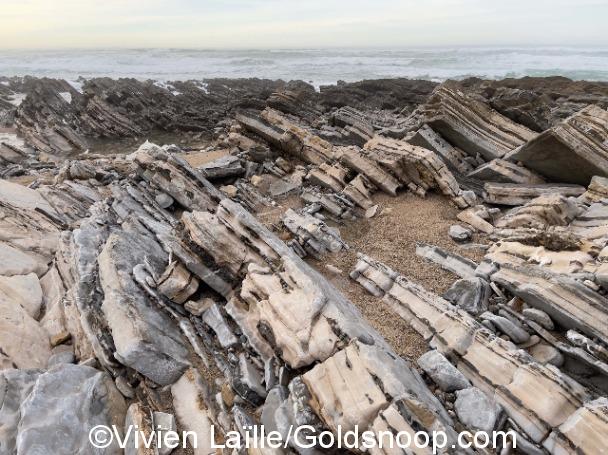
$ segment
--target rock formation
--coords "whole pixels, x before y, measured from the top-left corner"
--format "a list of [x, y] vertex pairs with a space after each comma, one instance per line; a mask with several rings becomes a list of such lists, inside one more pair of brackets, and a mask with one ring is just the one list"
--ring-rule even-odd
[[[121, 436], [134, 424], [149, 436], [155, 428], [195, 431], [176, 453], [208, 454], [229, 432], [260, 424], [279, 433], [287, 444], [271, 453], [311, 455], [338, 449], [300, 448], [289, 432], [290, 424], [342, 434], [349, 429], [398, 432], [443, 431], [449, 444], [438, 453], [597, 454], [606, 446], [608, 430], [608, 182], [600, 160], [608, 122], [600, 101], [562, 122], [555, 99], [542, 104], [542, 88], [518, 99], [510, 82], [482, 82], [366, 81], [314, 89], [306, 83], [256, 80], [156, 83], [149, 81], [94, 79], [77, 88], [64, 81], [13, 78], [0, 85], [0, 99], [22, 93], [21, 105], [0, 102], [1, 118], [25, 139], [0, 147], [0, 370], [0, 453], [92, 453], [87, 431], [97, 425], [115, 425]], [[410, 263], [400, 262], [400, 226], [393, 232], [395, 210], [401, 223], [417, 216], [421, 198], [440, 201], [443, 238], [436, 245], [417, 241], [440, 220], [428, 219], [409, 234]], [[506, 431], [517, 436], [491, 448], [456, 448], [459, 431]], [[118, 141], [159, 131], [183, 133], [197, 145], [159, 145], [146, 141], [135, 149]], [[553, 173], [543, 150], [550, 145], [561, 168], [582, 174]], [[167, 455], [172, 452], [155, 442], [151, 448], [128, 449], [124, 453]], [[99, 140], [120, 153], [83, 153]], [[408, 276], [430, 272], [428, 290]], [[570, 86], [563, 112], [574, 109], [575, 85]], [[101, 453], [123, 453], [115, 441]], [[397, 452], [374, 447], [372, 455]], [[380, 246], [368, 243], [376, 235], [383, 236]], [[419, 343], [417, 353], [402, 353]], [[367, 251], [385, 255], [376, 261]]]

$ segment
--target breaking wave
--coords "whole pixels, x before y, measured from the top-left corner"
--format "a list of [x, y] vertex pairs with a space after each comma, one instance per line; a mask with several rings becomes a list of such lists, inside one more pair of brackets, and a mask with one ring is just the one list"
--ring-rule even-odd
[[580, 80], [608, 80], [608, 48], [545, 47], [541, 48], [486, 47], [482, 48], [422, 48], [384, 50], [379, 49], [221, 50], [186, 49], [157, 49], [22, 51], [0, 51], [0, 76], [22, 76], [26, 75], [56, 77], [74, 80], [81, 76], [87, 78], [100, 76], [119, 77], [132, 77], [140, 79], [175, 80], [200, 79], [220, 77], [254, 77], [290, 80], [299, 79], [311, 82], [317, 86], [343, 80], [349, 82], [365, 79], [402, 77], [428, 79], [440, 81], [450, 78], [458, 79], [471, 76], [493, 78], [558, 75]]

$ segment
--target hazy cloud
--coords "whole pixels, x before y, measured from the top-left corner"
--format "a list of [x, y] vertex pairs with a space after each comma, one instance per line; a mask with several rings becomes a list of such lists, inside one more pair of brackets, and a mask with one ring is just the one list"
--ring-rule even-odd
[[0, 5], [0, 47], [11, 48], [84, 47], [198, 47], [209, 48], [377, 46], [382, 47], [468, 45], [608, 45], [608, 35], [605, 31], [608, 8], [608, 0], [514, 0], [508, 1], [486, 0], [389, 0], [366, 1], [356, 0], [122, 0], [4, 0]]

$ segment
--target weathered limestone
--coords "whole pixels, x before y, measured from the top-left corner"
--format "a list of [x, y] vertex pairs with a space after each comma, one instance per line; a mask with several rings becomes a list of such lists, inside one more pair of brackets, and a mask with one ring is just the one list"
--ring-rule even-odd
[[475, 387], [470, 387], [462, 390], [458, 390], [456, 393], [457, 398], [454, 404], [455, 410], [461, 422], [465, 424], [467, 428], [471, 428], [490, 433], [494, 430], [501, 412], [501, 408], [494, 400], [479, 389]]
[[494, 159], [489, 162], [468, 173], [468, 177], [487, 181], [503, 183], [530, 184], [540, 184], [545, 183], [544, 179], [536, 173], [514, 163], [501, 159]]
[[374, 158], [367, 155], [360, 149], [353, 147], [340, 147], [337, 152], [340, 162], [345, 166], [363, 175], [376, 186], [381, 190], [395, 197], [397, 190], [401, 185], [397, 179], [389, 173], [381, 168]]
[[439, 265], [444, 269], [449, 271], [462, 278], [467, 279], [474, 278], [477, 265], [473, 261], [458, 255], [446, 251], [436, 246], [420, 243], [418, 243], [416, 247], [416, 254], [426, 259]]
[[282, 360], [295, 369], [326, 358], [341, 346], [345, 337], [372, 341], [385, 346], [377, 334], [362, 320], [357, 310], [324, 278], [303, 262], [298, 255], [265, 228], [238, 204], [226, 199], [219, 204], [215, 214], [196, 212], [184, 215], [183, 220], [191, 239], [211, 257], [215, 263], [242, 285], [240, 290], [228, 296], [230, 300], [226, 308], [231, 317], [238, 323], [254, 348], [264, 356], [271, 356], [273, 352], [282, 352]]
[[524, 265], [510, 267], [506, 264], [501, 264], [499, 270], [492, 275], [491, 279], [522, 299], [528, 304], [545, 312], [557, 323], [566, 328], [576, 329], [607, 342], [608, 336], [605, 329], [608, 323], [608, 302], [605, 297], [591, 290], [581, 282], [564, 275], [555, 274], [536, 266]]
[[[122, 432], [126, 411], [125, 402], [108, 374], [86, 366], [66, 364], [61, 364], [38, 376], [30, 392], [20, 406], [16, 440], [16, 453], [26, 455], [42, 448], [49, 453], [90, 453], [89, 431], [97, 425], [115, 426]], [[113, 454], [122, 454], [115, 439], [104, 453]]]
[[18, 431], [18, 427], [21, 416], [20, 406], [30, 394], [42, 370], [30, 369], [3, 369], [0, 373], [0, 401], [2, 404], [0, 407], [0, 452], [4, 454], [11, 454], [16, 453], [16, 447]]
[[[384, 265], [360, 254], [354, 278], [358, 281], [363, 279], [373, 282], [384, 294], [384, 300], [417, 331], [430, 340], [430, 344], [446, 355], [459, 357], [456, 367], [478, 388], [494, 399], [502, 406], [511, 419], [536, 443], [542, 443], [553, 429], [561, 425], [589, 400], [588, 391], [553, 367], [543, 366], [535, 362], [531, 357], [516, 349], [514, 345], [491, 334], [472, 318], [461, 310], [457, 310], [442, 299], [426, 291]], [[582, 437], [588, 430], [582, 428], [577, 436]]]
[[485, 279], [478, 277], [471, 277], [455, 281], [449, 289], [442, 296], [447, 300], [470, 313], [475, 315], [483, 313], [488, 307], [489, 299], [492, 293], [489, 283]]
[[0, 179], [0, 201], [4, 203], [9, 204], [14, 207], [26, 210], [32, 211], [36, 210], [50, 215], [55, 217], [59, 216], [55, 209], [50, 205], [38, 191], [32, 189], [16, 183]]
[[374, 134], [374, 129], [372, 125], [362, 113], [349, 106], [345, 106], [332, 113], [330, 120], [331, 124], [342, 128], [342, 135], [348, 138], [353, 145], [363, 146]]
[[464, 208], [472, 204], [462, 197], [462, 191], [453, 174], [437, 154], [430, 150], [412, 145], [404, 141], [402, 141], [376, 136], [365, 144], [363, 153], [391, 172], [398, 180], [412, 191], [420, 196], [424, 196], [429, 189], [437, 188], [444, 194], [452, 199], [458, 207]]
[[507, 159], [521, 162], [527, 167], [536, 171], [553, 181], [587, 185], [593, 176], [608, 176], [608, 111], [597, 106], [591, 105], [542, 133], [509, 155]]
[[335, 253], [349, 247], [342, 241], [338, 229], [329, 227], [322, 221], [308, 214], [300, 214], [289, 208], [285, 213], [282, 219], [282, 223], [295, 237], [302, 248], [316, 257], [320, 257], [328, 253]]
[[333, 148], [330, 143], [295, 125], [277, 111], [268, 108], [261, 113], [260, 117], [249, 117], [241, 114], [236, 117], [238, 121], [243, 127], [259, 136], [273, 146], [285, 152], [303, 160], [309, 163], [318, 165], [332, 158], [333, 154]]
[[495, 223], [496, 228], [506, 228], [513, 229], [522, 227], [529, 228], [544, 229], [550, 226], [567, 226], [581, 211], [573, 199], [558, 193], [543, 194], [527, 202], [522, 206], [513, 208]]
[[397, 399], [407, 392], [426, 405], [436, 421], [449, 428], [452, 421], [439, 402], [426, 387], [421, 377], [401, 359], [395, 359], [381, 348], [356, 341], [301, 376], [312, 396], [311, 406], [329, 428], [336, 432], [339, 425], [343, 432], [354, 429], [355, 425], [364, 428], [370, 425], [381, 410], [385, 409], [393, 399]]
[[8, 244], [9, 243], [0, 242], [0, 256], [4, 259], [0, 264], [0, 275], [8, 276], [19, 275], [26, 275], [32, 273], [41, 276], [46, 272], [48, 267], [47, 262], [44, 258], [35, 253], [25, 252]]
[[360, 174], [359, 174], [353, 179], [347, 183], [342, 192], [347, 198], [351, 200], [360, 207], [366, 210], [372, 207], [375, 204], [371, 198], [372, 194], [375, 190], [375, 187], [367, 178]]
[[600, 202], [608, 197], [608, 178], [595, 175], [597, 176], [592, 177], [590, 182], [585, 193], [579, 198], [586, 202], [591, 203]]
[[39, 278], [33, 273], [25, 275], [15, 275], [11, 277], [0, 276], [0, 295], [7, 299], [17, 303], [34, 319], [38, 319], [41, 308], [43, 296]]
[[230, 348], [238, 344], [238, 339], [230, 328], [219, 306], [214, 303], [202, 313], [202, 319], [215, 333], [221, 346], [225, 348]]
[[49, 335], [37, 321], [20, 305], [18, 300], [12, 299], [0, 291], [0, 350], [7, 359], [2, 360], [15, 368], [45, 368], [50, 354], [50, 348]]
[[532, 184], [528, 185], [505, 183], [491, 183], [489, 182], [484, 185], [484, 198], [485, 202], [492, 204], [516, 206], [525, 204], [530, 201], [542, 195], [554, 194], [558, 194], [566, 197], [571, 196], [580, 196], [585, 192], [585, 188], [577, 185], [572, 185], [562, 184], [558, 185], [554, 184]]
[[311, 184], [321, 186], [335, 192], [340, 192], [344, 187], [346, 183], [347, 171], [338, 164], [331, 166], [323, 162], [319, 167], [311, 170], [308, 175], [307, 178]]
[[157, 186], [185, 208], [189, 210], [208, 210], [213, 208], [219, 199], [224, 196], [214, 187], [196, 170], [191, 167], [186, 161], [156, 145], [146, 142], [132, 155], [134, 161], [137, 165], [140, 176], [147, 181]]
[[422, 118], [421, 123], [425, 123], [455, 146], [459, 147], [469, 155], [474, 156], [479, 153], [488, 160], [501, 157], [535, 137], [535, 133], [523, 126], [515, 123], [482, 103], [473, 99], [462, 92], [452, 84], [444, 83], [435, 90], [427, 102], [420, 109]]
[[407, 140], [410, 144], [428, 149], [437, 153], [444, 162], [451, 170], [456, 171], [462, 174], [467, 174], [474, 170], [474, 166], [467, 160], [468, 155], [458, 148], [451, 145], [431, 128], [430, 126], [425, 124], [421, 126], [413, 136]]
[[179, 380], [172, 385], [171, 390], [173, 398], [173, 407], [175, 411], [177, 419], [183, 429], [189, 432], [188, 437], [189, 446], [194, 447], [196, 444], [196, 448], [193, 453], [196, 455], [208, 455], [215, 450], [211, 448], [212, 442], [212, 433], [211, 426], [213, 423], [211, 414], [206, 404], [208, 392], [198, 371], [194, 368], [190, 368], [183, 374]]
[[439, 387], [443, 392], [452, 392], [470, 387], [470, 383], [462, 373], [442, 354], [438, 351], [432, 350], [418, 358], [417, 364], [424, 370]]
[[226, 155], [217, 159], [197, 167], [198, 170], [208, 179], [213, 181], [229, 177], [239, 176], [245, 174], [245, 169], [242, 165], [241, 161], [238, 157], [231, 155]]
[[608, 205], [603, 202], [593, 203], [585, 210], [581, 213], [570, 223], [569, 230], [572, 234], [579, 236], [595, 243], [602, 248], [604, 247], [608, 238]]
[[166, 255], [157, 242], [148, 235], [137, 231], [135, 226], [123, 225], [123, 230], [110, 234], [98, 258], [100, 282], [104, 293], [102, 309], [108, 324], [116, 349], [115, 357], [122, 363], [135, 369], [158, 384], [165, 385], [175, 382], [188, 365], [186, 345], [174, 322], [151, 302], [131, 276], [137, 264], [144, 264], [150, 268], [152, 275], [158, 276], [163, 271]]
[[[127, 445], [124, 451], [124, 455], [156, 455], [157, 445], [154, 441], [147, 447], [145, 442], [151, 437], [151, 433], [154, 428], [151, 416], [147, 415], [146, 411], [138, 402], [134, 402], [128, 407], [124, 422], [125, 434], [131, 428], [127, 438]], [[132, 431], [136, 428], [140, 433]], [[138, 437], [136, 438], [136, 433]]]
[[40, 281], [43, 293], [43, 297], [45, 308], [45, 313], [40, 322], [48, 333], [52, 344], [54, 344], [68, 337], [69, 335], [66, 324], [64, 308], [62, 303], [66, 292], [63, 281], [59, 274], [57, 268], [54, 264]]
[[457, 218], [461, 221], [468, 224], [474, 228], [479, 231], [487, 234], [491, 234], [494, 230], [494, 226], [483, 217], [487, 214], [487, 210], [481, 210], [476, 207], [470, 207], [458, 213]]
[[542, 445], [551, 453], [557, 455], [565, 455], [573, 452], [585, 454], [599, 454], [606, 450], [605, 438], [608, 427], [608, 399], [602, 397], [588, 403], [583, 407], [578, 409], [568, 420], [561, 424], [559, 428], [553, 431]]
[[160, 292], [168, 298], [177, 303], [182, 304], [186, 302], [191, 295], [195, 293], [199, 285], [199, 281], [184, 265], [176, 261], [172, 261], [167, 267], [157, 281], [157, 287]]

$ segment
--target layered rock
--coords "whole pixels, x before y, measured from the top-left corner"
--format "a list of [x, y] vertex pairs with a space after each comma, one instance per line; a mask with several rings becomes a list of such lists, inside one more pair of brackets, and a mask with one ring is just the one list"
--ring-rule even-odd
[[465, 174], [469, 173], [474, 170], [474, 165], [466, 159], [471, 157], [458, 148], [453, 146], [449, 143], [429, 126], [425, 124], [419, 129], [416, 132], [412, 137], [407, 139], [410, 144], [422, 147], [436, 152], [447, 165], [452, 170]]
[[[442, 299], [430, 293], [382, 264], [360, 255], [353, 277], [357, 281], [362, 280], [367, 286], [371, 282], [381, 291], [386, 302], [443, 354], [457, 358], [456, 366], [473, 384], [502, 406], [513, 421], [532, 441], [542, 444], [551, 444], [553, 431], [562, 425], [566, 428], [572, 428], [566, 422], [576, 418], [585, 408], [585, 403], [589, 402], [590, 394], [586, 389], [554, 368], [540, 365], [512, 344], [494, 336], [471, 317]], [[598, 420], [592, 415], [587, 417], [590, 426], [580, 425], [565, 437], [570, 441], [582, 441], [590, 436], [589, 447], [593, 447], [595, 430], [592, 425], [606, 426], [603, 419]]]
[[515, 206], [525, 204], [533, 199], [545, 194], [557, 194], [565, 196], [580, 196], [585, 192], [585, 188], [581, 186], [572, 184], [522, 184], [500, 183], [491, 183], [489, 182], [484, 185], [484, 200], [488, 203], [500, 205], [506, 205]]
[[[45, 372], [28, 370], [5, 370], [0, 376], [0, 380], [3, 384], [3, 405], [0, 411], [0, 419], [5, 425], [1, 439], [1, 446], [7, 453], [26, 454], [42, 449], [55, 453], [89, 453], [91, 449], [89, 434], [90, 430], [98, 425], [104, 425], [110, 428], [114, 425], [121, 436], [126, 410], [124, 399], [117, 390], [108, 374], [86, 366], [72, 365], [60, 365]], [[104, 453], [116, 454], [123, 453], [115, 439], [106, 449]]]
[[540, 184], [545, 182], [544, 179], [534, 172], [524, 167], [508, 161], [500, 159], [495, 159], [477, 168], [468, 174], [468, 177], [487, 181], [503, 183], [530, 184]]
[[491, 276], [492, 280], [500, 284], [532, 306], [544, 311], [561, 325], [567, 328], [574, 328], [606, 342], [608, 338], [605, 332], [605, 328], [608, 323], [608, 303], [606, 298], [593, 291], [579, 281], [566, 276], [553, 273], [534, 266], [521, 266], [514, 268], [510, 267], [506, 264], [502, 264], [499, 270]]
[[468, 96], [452, 84], [441, 84], [433, 93], [427, 102], [420, 109], [421, 123], [425, 123], [440, 134], [452, 144], [458, 147], [471, 156], [479, 154], [488, 160], [500, 158], [533, 138], [536, 134], [524, 126], [517, 124], [493, 110], [486, 105]]
[[508, 159], [522, 162], [525, 166], [538, 172], [546, 177], [559, 182], [572, 183], [587, 185], [594, 175], [608, 176], [608, 111], [592, 105], [587, 107], [569, 118], [542, 133], [518, 149], [509, 154]]
[[289, 208], [283, 217], [282, 222], [285, 226], [296, 238], [301, 247], [306, 251], [310, 252], [316, 257], [320, 257], [327, 253], [334, 253], [348, 248], [341, 238], [338, 230], [328, 226], [322, 221], [312, 216], [305, 214], [299, 214]]
[[307, 162], [314, 164], [320, 164], [332, 158], [332, 145], [326, 141], [298, 126], [291, 122], [277, 111], [268, 108], [261, 113], [260, 117], [252, 117], [238, 114], [237, 119], [243, 128], [259, 136], [273, 146], [286, 153]]

